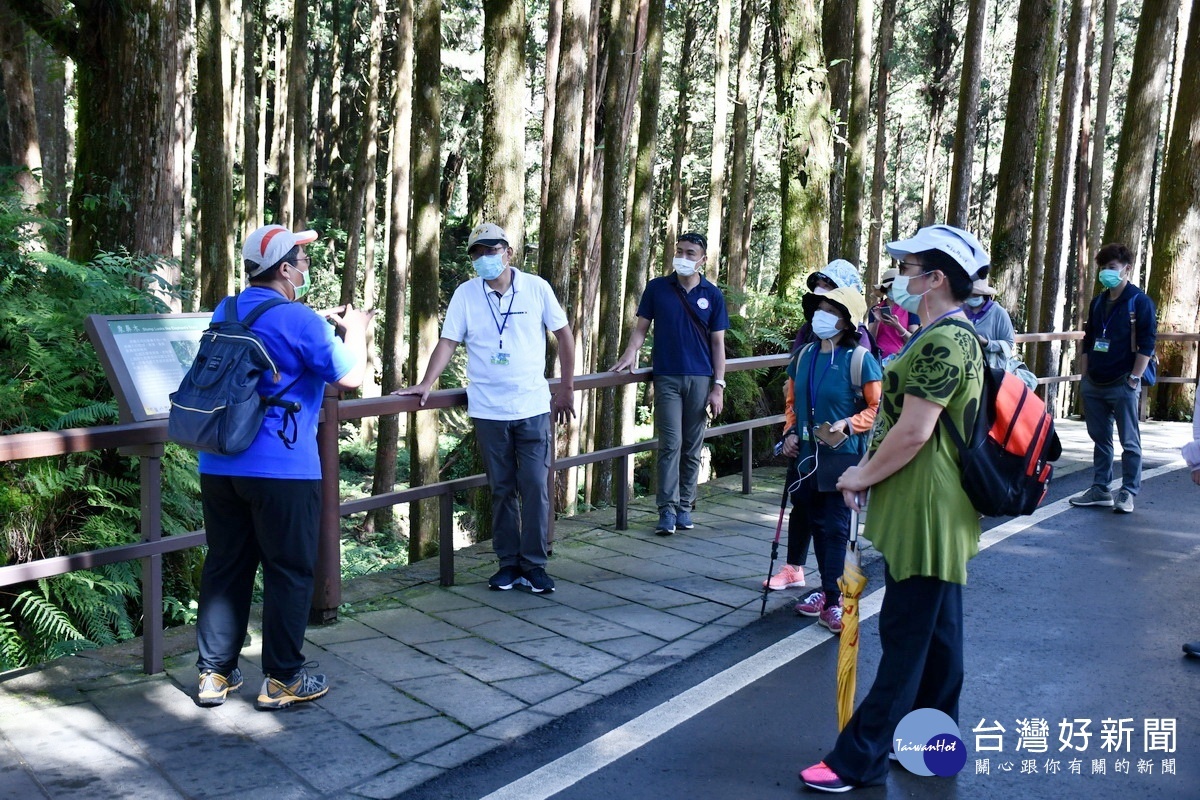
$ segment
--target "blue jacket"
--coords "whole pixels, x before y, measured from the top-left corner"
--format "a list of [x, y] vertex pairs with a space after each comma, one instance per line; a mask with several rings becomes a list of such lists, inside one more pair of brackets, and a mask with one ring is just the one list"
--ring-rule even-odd
[[[1132, 371], [1136, 354], [1154, 355], [1157, 327], [1155, 304], [1139, 287], [1129, 283], [1115, 302], [1110, 300], [1107, 290], [1096, 296], [1089, 307], [1089, 314], [1084, 330], [1083, 351], [1088, 357], [1087, 377], [1097, 385], [1111, 384], [1120, 381]], [[1131, 347], [1131, 315], [1136, 315], [1136, 349]], [[1097, 340], [1107, 341], [1107, 348], [1096, 349]]]

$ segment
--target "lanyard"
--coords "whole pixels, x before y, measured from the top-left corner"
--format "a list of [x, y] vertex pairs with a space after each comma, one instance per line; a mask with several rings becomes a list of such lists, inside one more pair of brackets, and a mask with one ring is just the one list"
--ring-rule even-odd
[[[1112, 301], [1112, 309], [1105, 320], [1102, 324], [1102, 328], [1101, 339], [1107, 339], [1107, 331], [1111, 322], [1119, 309], [1118, 301]], [[1104, 302], [1109, 302], [1107, 297]], [[1104, 303], [1100, 304], [1102, 308]]]
[[497, 317], [496, 311], [500, 308], [500, 302], [503, 297], [498, 295], [495, 309], [493, 309], [489, 295], [495, 293], [489, 290], [486, 282], [481, 278], [481, 286], [484, 293], [486, 302], [498, 332], [499, 340], [499, 349], [503, 351], [503, 338], [504, 332], [512, 312], [512, 307], [517, 291], [515, 285], [515, 275], [513, 280], [510, 285], [512, 290], [508, 310], [500, 312], [500, 317]]
[[816, 367], [820, 352], [820, 344], [814, 346], [812, 358], [809, 366], [808, 387], [810, 416], [815, 415], [815, 407], [818, 390], [832, 366], [837, 355], [838, 348], [835, 344], [829, 360], [821, 374], [820, 380], [816, 380]]
[[923, 324], [916, 334], [913, 335], [905, 344], [899, 354], [905, 353], [925, 331], [932, 327], [943, 319], [959, 312], [961, 309], [955, 308], [942, 314], [927, 324]]

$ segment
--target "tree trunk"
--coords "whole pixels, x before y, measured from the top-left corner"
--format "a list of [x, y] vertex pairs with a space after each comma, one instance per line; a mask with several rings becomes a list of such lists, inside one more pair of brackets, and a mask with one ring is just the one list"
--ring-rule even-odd
[[[1067, 55], [1065, 68], [1049, 211], [1042, 287], [1040, 321], [1048, 330], [1061, 330], [1063, 319], [1062, 299], [1065, 271], [1066, 241], [1071, 229], [1071, 195], [1074, 185], [1072, 180], [1082, 91], [1083, 53], [1085, 46], [1085, 25], [1090, 13], [1091, 0], [1073, 0], [1066, 39]], [[1040, 351], [1035, 373], [1043, 377], [1059, 375], [1058, 354], [1061, 348], [1058, 342]], [[1048, 405], [1052, 405], [1057, 393], [1057, 384], [1049, 384], [1046, 391]]]
[[829, 180], [831, 157], [829, 118], [829, 95], [820, 59], [812, 55], [820, 52], [818, 13], [812, 0], [771, 0], [770, 13], [775, 43], [776, 91], [782, 142], [780, 171], [781, 193], [781, 241], [778, 276], [775, 293], [780, 298], [796, 297], [802, 271], [825, 263], [828, 248], [827, 225], [829, 214]]
[[731, 0], [716, 0], [715, 36], [714, 113], [709, 183], [709, 202], [707, 226], [707, 250], [711, 277], [715, 279], [718, 275], [722, 255], [721, 234], [724, 209], [727, 136], [730, 47]]
[[291, 152], [292, 182], [291, 216], [284, 222], [296, 230], [308, 225], [307, 201], [310, 181], [309, 169], [310, 157], [310, 103], [308, 53], [310, 45], [309, 36], [308, 0], [296, 0], [288, 68], [288, 117], [286, 125], [289, 133], [288, 141]]
[[[843, 182], [843, 220], [840, 252], [842, 256], [860, 267], [867, 146], [867, 135], [869, 127], [871, 83], [871, 23], [873, 19], [873, 0], [857, 0], [849, 112], [847, 123], [847, 139], [845, 165], [845, 178]], [[886, 51], [881, 49], [881, 62], [887, 59]]]
[[969, 227], [969, 219], [976, 133], [978, 125], [978, 118], [987, 0], [969, 0], [967, 26], [954, 141], [953, 163], [947, 217], [949, 224], [965, 229]]
[[[413, 73], [412, 140], [422, 145], [411, 148], [412, 214], [412, 255], [409, 384], [417, 383], [438, 340], [440, 226], [441, 222], [439, 198], [441, 157], [440, 151], [441, 99], [441, 0], [414, 0], [414, 63], [422, 67]], [[437, 441], [438, 433], [438, 416], [436, 412], [415, 413], [409, 428], [410, 486], [435, 483], [439, 478]], [[409, 539], [409, 559], [415, 561], [436, 553], [438, 544], [438, 500], [432, 499], [413, 503]]]
[[[600, 274], [600, 283], [605, 289], [600, 296], [600, 323], [598, 331], [598, 363], [610, 366], [617, 361], [623, 330], [623, 301], [625, 297], [624, 240], [626, 195], [625, 170], [630, 118], [625, 109], [630, 84], [636, 74], [631, 57], [636, 42], [637, 0], [614, 0], [608, 20], [607, 67], [604, 98], [604, 139]], [[620, 442], [623, 427], [621, 417], [610, 410], [617, 408], [615, 388], [600, 390], [598, 401], [611, 412], [597, 415], [595, 422], [595, 447], [602, 450]], [[612, 481], [612, 464], [605, 462], [594, 466], [592, 492], [597, 501], [606, 502], [611, 499]]]
[[[550, 0], [547, 15], [546, 43], [544, 55], [544, 72], [543, 89], [544, 99], [542, 119], [541, 201], [539, 207], [544, 215], [550, 207], [551, 164], [554, 156], [555, 111], [557, 100], [557, 82], [560, 65], [563, 33], [562, 29], [564, 8], [564, 0]], [[559, 302], [564, 302], [561, 294]], [[539, 239], [539, 246], [543, 245]]]
[[929, 25], [930, 40], [925, 53], [925, 65], [929, 71], [923, 91], [929, 103], [929, 118], [926, 127], [923, 198], [921, 224], [926, 225], [934, 224], [939, 216], [937, 199], [938, 169], [943, 116], [951, 88], [949, 83], [957, 42], [957, 35], [954, 29], [954, 0], [940, 0], [931, 13]]
[[[1200, 205], [1200, 38], [1200, 2], [1194, 0], [1180, 76], [1181, 80], [1163, 170], [1172, 179], [1163, 182], [1154, 232], [1154, 260], [1147, 287], [1158, 308], [1159, 330], [1190, 333], [1200, 329], [1200, 310], [1196, 288], [1200, 281], [1200, 227], [1195, 212]], [[1161, 384], [1154, 390], [1154, 419], [1187, 419], [1191, 410], [1186, 387], [1179, 384]], [[1196, 350], [1187, 343], [1160, 341], [1157, 350], [1160, 355], [1160, 374], [1189, 376], [1196, 374]]]
[[485, 182], [484, 219], [498, 224], [505, 229], [518, 260], [522, 257], [524, 237], [525, 170], [524, 161], [525, 131], [525, 60], [525, 8], [523, 0], [483, 0], [484, 28], [483, 34], [485, 75], [484, 119], [482, 147]]
[[[258, 72], [261, 35], [260, 6], [258, 0], [243, 0], [243, 51], [243, 155], [242, 159], [243, 181], [243, 206], [244, 212], [243, 237], [262, 225], [262, 194], [263, 168], [261, 160], [261, 145], [260, 130], [264, 118], [258, 103], [259, 88]], [[241, 261], [234, 261], [235, 273]]]
[[1166, 87], [1166, 69], [1172, 50], [1179, 0], [1145, 0], [1142, 5], [1116, 162], [1114, 166], [1112, 189], [1103, 238], [1107, 242], [1122, 242], [1136, 252], [1140, 249], [1146, 226], [1147, 207], [1150, 200], [1150, 184], [1161, 120], [1161, 113]]
[[[123, 246], [136, 255], [170, 255], [181, 215], [180, 177], [175, 170], [177, 140], [175, 134], [178, 16], [174, 0], [130, 0], [121, 4], [100, 3], [75, 7], [77, 22], [59, 16], [38, 0], [9, 0], [29, 26], [77, 66], [77, 137], [76, 174], [71, 202], [72, 238], [69, 254], [73, 260], [86, 261], [100, 251], [116, 251]], [[161, 259], [155, 262], [155, 273], [171, 284], [179, 283], [178, 267]]]
[[[38, 117], [39, 150], [42, 158], [42, 196], [46, 212], [51, 218], [62, 219], [67, 218], [67, 166], [70, 159], [71, 143], [68, 139], [66, 120], [67, 87], [73, 67], [70, 62], [62, 58], [40, 39], [29, 37], [27, 41], [30, 51], [33, 85]], [[44, 233], [55, 253], [65, 256], [67, 245], [67, 230], [62, 229]]]
[[1113, 71], [1118, 0], [1104, 0], [1104, 16], [1100, 71], [1093, 131], [1089, 203], [1088, 252], [1094, 254], [1102, 245], [1101, 238], [1104, 215], [1104, 159], [1108, 125], [1108, 107], [1110, 99]]
[[200, 213], [201, 308], [212, 309], [226, 296], [233, 292], [234, 237], [235, 217], [233, 205], [233, 155], [230, 147], [232, 96], [230, 37], [225, 29], [225, 22], [231, 15], [229, 0], [200, 0], [197, 7], [197, 80], [196, 113], [198, 177], [198, 198]]
[[996, 186], [995, 211], [990, 254], [992, 263], [989, 281], [997, 290], [1000, 303], [1011, 312], [1015, 321], [1025, 319], [1023, 290], [1028, 282], [1024, 267], [1028, 253], [1035, 168], [1039, 137], [1039, 114], [1043, 101], [1042, 86], [1046, 79], [1047, 55], [1057, 27], [1056, 0], [1022, 0], [1018, 12], [1016, 40], [1009, 86], [1005, 126]]
[[684, 27], [677, 81], [676, 124], [673, 131], [674, 147], [671, 165], [671, 177], [668, 210], [664, 234], [664, 268], [670, 269], [676, 243], [688, 216], [690, 179], [685, 183], [683, 171], [684, 156], [690, 151], [693, 126], [690, 115], [690, 86], [693, 68], [692, 55], [698, 28], [695, 6], [691, 0], [683, 0]]
[[[834, 121], [832, 144], [832, 168], [829, 174], [829, 204], [830, 214], [828, 230], [829, 239], [827, 257], [824, 261], [841, 257], [847, 126], [850, 111], [851, 75], [854, 59], [854, 37], [857, 12], [849, 13], [851, 2], [823, 2], [821, 9], [821, 38], [828, 78], [831, 116]], [[852, 0], [856, 7], [858, 0]]]
[[6, 105], [11, 166], [15, 168], [14, 178], [22, 193], [22, 205], [32, 209], [39, 203], [41, 194], [38, 176], [42, 168], [42, 161], [37, 120], [36, 106], [25, 34], [25, 25], [9, 6], [8, 0], [0, 0], [0, 71], [3, 75], [4, 100]]
[[[366, 92], [364, 115], [359, 130], [360, 137], [356, 149], [353, 184], [351, 190], [349, 211], [345, 224], [347, 239], [342, 268], [340, 304], [356, 302], [361, 243], [363, 236], [373, 236], [374, 218], [365, 214], [368, 188], [374, 186], [377, 178], [377, 158], [379, 127], [379, 110], [380, 62], [382, 58], [382, 27], [385, 10], [383, 0], [372, 0], [368, 7], [369, 11], [365, 86]], [[370, 273], [375, 267], [369, 259], [365, 264], [364, 271]], [[364, 301], [370, 302], [364, 291]]]
[[[395, 35], [392, 96], [391, 101], [392, 139], [389, 150], [391, 187], [388, 214], [389, 229], [384, 311], [381, 392], [390, 393], [403, 385], [404, 344], [401, 334], [404, 321], [409, 249], [410, 155], [413, 91], [413, 0], [397, 0], [392, 22]], [[395, 486], [398, 451], [399, 414], [379, 416], [379, 423], [372, 494], [391, 492]], [[368, 530], [391, 529], [395, 516], [391, 507], [371, 512], [365, 524]]]
[[751, 218], [746, 212], [749, 188], [747, 160], [751, 136], [749, 114], [751, 95], [753, 44], [758, 4], [757, 0], [742, 0], [739, 24], [736, 82], [736, 94], [733, 123], [732, 167], [729, 191], [729, 231], [726, 264], [731, 308], [734, 315], [744, 315], [746, 307], [746, 289], [748, 270], [748, 251], [745, 245], [746, 231], [751, 226]]
[[883, 199], [887, 178], [887, 113], [892, 62], [892, 42], [894, 32], [897, 0], [884, 0], [881, 7], [878, 46], [879, 52], [876, 81], [876, 134], [871, 191], [871, 217], [869, 225], [868, 257], [866, 267], [866, 278], [868, 287], [877, 284], [882, 257]]

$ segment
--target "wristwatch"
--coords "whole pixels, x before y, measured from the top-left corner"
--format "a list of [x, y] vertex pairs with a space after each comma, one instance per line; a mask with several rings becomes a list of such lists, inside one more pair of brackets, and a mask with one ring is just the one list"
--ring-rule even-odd
[[714, 379], [714, 383], [724, 388], [728, 385], [725, 379], [716, 378], [718, 379]]

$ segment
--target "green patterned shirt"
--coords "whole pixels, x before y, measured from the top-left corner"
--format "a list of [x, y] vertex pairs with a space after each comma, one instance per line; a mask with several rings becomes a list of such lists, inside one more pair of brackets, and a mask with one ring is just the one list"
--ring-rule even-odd
[[[966, 562], [977, 554], [980, 534], [979, 516], [961, 486], [958, 450], [940, 422], [929, 439], [907, 465], [871, 489], [865, 534], [883, 555], [892, 578], [898, 581], [915, 576], [928, 576], [955, 583], [966, 584]], [[888, 364], [883, 375], [883, 392], [871, 451], [875, 451], [900, 416], [907, 395], [942, 405], [958, 428], [969, 438], [981, 399], [983, 384], [983, 359], [974, 330], [966, 321], [949, 318], [923, 330], [905, 351]]]

